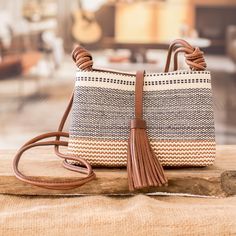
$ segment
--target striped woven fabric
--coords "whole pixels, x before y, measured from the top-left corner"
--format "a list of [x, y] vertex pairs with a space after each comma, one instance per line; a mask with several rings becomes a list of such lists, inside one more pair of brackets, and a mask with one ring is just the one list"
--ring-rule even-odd
[[[144, 119], [146, 120], [148, 133], [152, 148], [163, 166], [207, 166], [213, 164], [215, 157], [215, 138], [212, 93], [211, 88], [211, 79], [209, 71], [178, 71], [166, 73], [146, 73], [144, 80]], [[118, 73], [93, 71], [78, 71], [77, 72], [71, 122], [68, 152], [73, 155], [84, 157], [93, 166], [119, 167], [126, 166], [127, 154], [127, 148], [129, 132], [129, 124], [134, 115], [134, 101], [135, 75], [130, 75]]]

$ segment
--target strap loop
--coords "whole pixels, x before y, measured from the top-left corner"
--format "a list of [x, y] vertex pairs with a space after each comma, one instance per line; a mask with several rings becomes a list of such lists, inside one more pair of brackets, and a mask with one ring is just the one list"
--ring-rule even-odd
[[13, 163], [13, 167], [16, 177], [21, 180], [28, 183], [41, 187], [52, 189], [70, 189], [81, 186], [86, 183], [95, 178], [95, 175], [89, 163], [85, 160], [81, 158], [68, 155], [64, 154], [64, 158], [67, 160], [72, 160], [80, 163], [85, 167], [73, 166], [64, 160], [63, 166], [66, 168], [80, 173], [87, 174], [87, 176], [74, 181], [59, 182], [51, 181], [52, 182], [46, 181], [40, 181], [33, 177], [26, 176], [19, 171], [18, 167], [20, 159], [22, 155], [25, 151], [34, 147], [41, 146], [67, 146], [69, 142], [56, 140], [48, 141], [40, 141], [47, 138], [54, 137], [68, 137], [68, 133], [62, 132], [50, 132], [52, 133], [47, 133], [36, 137], [27, 142], [17, 153], [14, 159]]
[[189, 64], [190, 69], [193, 70], [205, 70], [207, 65], [206, 64], [204, 57], [204, 53], [197, 47], [196, 48], [192, 47], [189, 43], [184, 40], [180, 39], [176, 39], [170, 44], [167, 57], [166, 64], [164, 72], [168, 72], [169, 70], [171, 60], [171, 56], [173, 49], [174, 51], [174, 70], [177, 70], [178, 68], [178, 54], [179, 52], [183, 52], [185, 56], [185, 61], [188, 66]]

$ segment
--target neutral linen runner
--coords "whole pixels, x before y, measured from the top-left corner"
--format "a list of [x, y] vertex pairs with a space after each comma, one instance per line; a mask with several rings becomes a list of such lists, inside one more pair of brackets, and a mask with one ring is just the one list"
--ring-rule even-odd
[[197, 235], [206, 236], [215, 235], [213, 236], [236, 235], [236, 197], [220, 199], [176, 197], [150, 197], [142, 195], [122, 198], [97, 196], [85, 197], [56, 197], [52, 198], [46, 197], [25, 197], [0, 195], [0, 235], [5, 236], [54, 235], [52, 236], [93, 235], [120, 235], [124, 236], [141, 235], [149, 235], [170, 236], [168, 235], [183, 236], [188, 235], [193, 236]]

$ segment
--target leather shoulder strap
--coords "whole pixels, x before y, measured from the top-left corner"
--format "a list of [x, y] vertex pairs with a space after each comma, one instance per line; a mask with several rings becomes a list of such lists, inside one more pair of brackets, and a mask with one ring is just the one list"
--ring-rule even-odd
[[[70, 189], [78, 187], [90, 181], [96, 177], [94, 173], [90, 164], [83, 158], [66, 154], [60, 152], [59, 147], [62, 146], [68, 146], [68, 142], [59, 140], [62, 137], [69, 138], [69, 133], [63, 131], [64, 125], [66, 121], [71, 110], [74, 96], [73, 92], [70, 100], [61, 120], [57, 131], [40, 135], [30, 140], [22, 146], [15, 156], [13, 163], [13, 169], [15, 174], [17, 178], [25, 182], [41, 187], [52, 189]], [[63, 164], [64, 167], [70, 170], [85, 174], [86, 176], [73, 181], [64, 182], [54, 181], [41, 181], [34, 177], [30, 177], [23, 174], [19, 169], [19, 162], [21, 158], [23, 153], [29, 149], [33, 148], [38, 146], [54, 146], [54, 150], [56, 155], [61, 158], [64, 159]], [[83, 48], [79, 46], [74, 49], [72, 53], [72, 58], [76, 61], [76, 65], [82, 70], [92, 70], [93, 63], [91, 54]], [[70, 160], [78, 162], [82, 166], [75, 166], [67, 161]], [[56, 138], [53, 140], [41, 141], [49, 138]]]
[[[13, 163], [13, 169], [16, 177], [21, 180], [27, 183], [41, 187], [58, 190], [62, 188], [62, 190], [75, 188], [80, 186], [90, 181], [96, 177], [93, 171], [91, 166], [85, 159], [61, 153], [59, 150], [59, 146], [68, 146], [68, 142], [59, 140], [62, 136], [68, 138], [69, 134], [66, 132], [62, 132], [63, 128], [68, 116], [72, 106], [73, 100], [73, 93], [68, 105], [59, 125], [58, 131], [54, 132], [46, 133], [38, 136], [30, 140], [21, 147], [16, 154]], [[30, 177], [23, 174], [19, 169], [19, 163], [23, 153], [29, 149], [39, 146], [54, 146], [55, 152], [57, 156], [64, 159], [63, 164], [64, 167], [70, 170], [85, 174], [86, 176], [73, 181], [66, 181], [68, 182], [62, 181], [63, 182], [57, 181], [46, 181], [39, 180], [35, 177]], [[69, 163], [68, 164], [68, 160], [77, 161], [82, 166], [76, 166]], [[50, 138], [55, 138], [55, 140], [45, 141], [41, 141]]]

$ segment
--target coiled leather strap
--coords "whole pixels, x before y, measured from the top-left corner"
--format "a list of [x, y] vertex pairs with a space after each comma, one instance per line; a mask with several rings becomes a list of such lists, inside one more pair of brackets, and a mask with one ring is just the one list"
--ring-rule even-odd
[[[83, 158], [61, 153], [59, 149], [60, 146], [68, 146], [68, 142], [59, 140], [61, 137], [68, 138], [70, 133], [63, 132], [64, 125], [70, 112], [73, 102], [74, 92], [69, 101], [69, 103], [64, 113], [60, 123], [57, 131], [43, 134], [36, 137], [30, 140], [22, 146], [15, 156], [13, 163], [13, 169], [15, 174], [17, 178], [25, 182], [41, 187], [52, 189], [62, 190], [75, 188], [80, 186], [90, 181], [96, 177], [94, 173], [90, 164]], [[72, 171], [78, 172], [87, 175], [84, 177], [76, 180], [64, 182], [56, 181], [45, 181], [37, 180], [37, 178], [24, 175], [19, 169], [19, 163], [23, 153], [29, 149], [39, 146], [54, 146], [54, 150], [56, 155], [61, 158], [64, 159], [63, 164], [64, 167]], [[78, 68], [82, 70], [92, 70], [92, 57], [90, 53], [86, 50], [81, 47], [76, 47], [73, 52], [72, 56]], [[68, 160], [75, 161], [80, 164], [80, 166], [69, 163]], [[55, 138], [55, 140], [45, 141], [44, 140], [50, 138]]]
[[[63, 166], [68, 169], [81, 173], [86, 174], [86, 177], [77, 179], [77, 180], [64, 182], [56, 181], [40, 181], [33, 177], [26, 176], [18, 170], [18, 166], [20, 159], [22, 155], [25, 151], [34, 147], [41, 146], [67, 146], [69, 142], [55, 140], [51, 141], [40, 141], [47, 138], [56, 137], [68, 137], [67, 133], [61, 132], [53, 132], [38, 136], [28, 142], [18, 151], [14, 159], [13, 166], [16, 177], [21, 180], [28, 183], [41, 187], [52, 189], [69, 189], [81, 186], [82, 185], [95, 178], [95, 175], [91, 167], [88, 162], [83, 159], [78, 157], [74, 157], [64, 154], [65, 159], [63, 162]], [[68, 163], [67, 164], [67, 160], [71, 160], [75, 161], [79, 163], [84, 167], [75, 166]]]

